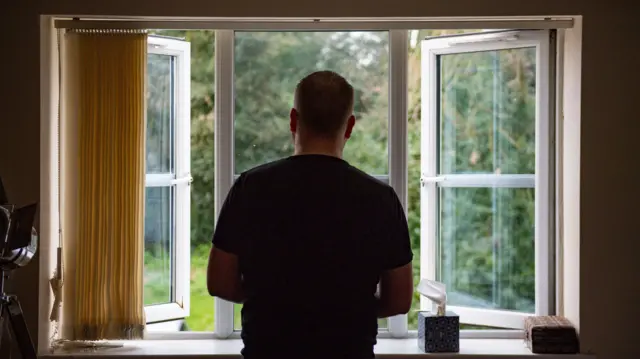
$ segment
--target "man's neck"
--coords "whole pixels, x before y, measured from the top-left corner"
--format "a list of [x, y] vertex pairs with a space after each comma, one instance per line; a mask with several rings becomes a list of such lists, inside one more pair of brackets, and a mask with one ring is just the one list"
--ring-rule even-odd
[[295, 145], [294, 155], [313, 155], [311, 154], [319, 155], [323, 155], [341, 158], [343, 154], [341, 149], [333, 143], [319, 142], [302, 145], [303, 144], [298, 143]]
[[337, 150], [319, 149], [310, 149], [296, 148], [294, 152], [294, 156], [303, 155], [321, 155], [330, 156], [342, 159], [342, 151]]

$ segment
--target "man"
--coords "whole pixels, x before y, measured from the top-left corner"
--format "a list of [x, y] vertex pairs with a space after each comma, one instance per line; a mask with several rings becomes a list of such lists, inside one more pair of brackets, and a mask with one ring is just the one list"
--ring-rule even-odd
[[207, 284], [210, 295], [243, 304], [242, 319], [243, 356], [248, 359], [261, 358], [339, 358], [359, 359], [372, 358], [377, 332], [377, 319], [407, 313], [410, 307], [413, 289], [410, 240], [404, 211], [393, 189], [353, 167], [340, 158], [355, 125], [353, 87], [343, 78], [334, 72], [323, 71], [310, 74], [299, 83], [295, 91], [294, 107], [290, 112], [290, 128], [295, 146], [295, 155], [247, 171], [240, 176], [231, 189], [221, 210], [214, 235], [207, 273]]

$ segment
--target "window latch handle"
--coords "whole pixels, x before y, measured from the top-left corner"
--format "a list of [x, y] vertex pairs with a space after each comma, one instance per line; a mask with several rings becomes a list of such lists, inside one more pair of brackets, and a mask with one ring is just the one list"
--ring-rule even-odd
[[445, 180], [445, 176], [421, 176], [421, 177], [420, 181], [423, 186], [428, 183], [435, 183], [442, 182]]
[[175, 185], [187, 183], [189, 186], [193, 181], [192, 175], [188, 174], [186, 176], [177, 178], [172, 180], [171, 181], [171, 185]]

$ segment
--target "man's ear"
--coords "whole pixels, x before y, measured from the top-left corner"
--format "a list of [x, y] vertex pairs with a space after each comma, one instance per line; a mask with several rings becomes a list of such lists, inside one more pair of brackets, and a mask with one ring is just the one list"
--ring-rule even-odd
[[352, 115], [348, 118], [345, 134], [345, 138], [348, 139], [352, 136], [351, 135], [353, 128], [355, 124], [355, 117], [356, 116]]
[[295, 133], [297, 132], [297, 128], [299, 115], [296, 109], [294, 108], [292, 108], [290, 112], [290, 129], [291, 133]]

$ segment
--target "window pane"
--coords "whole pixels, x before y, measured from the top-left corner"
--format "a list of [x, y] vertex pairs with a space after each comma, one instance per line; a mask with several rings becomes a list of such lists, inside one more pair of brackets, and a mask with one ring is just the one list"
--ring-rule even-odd
[[173, 290], [172, 286], [173, 244], [173, 219], [172, 210], [173, 192], [171, 187], [146, 187], [144, 237], [145, 244], [144, 259], [144, 305], [168, 303], [172, 301]]
[[293, 148], [289, 126], [289, 113], [293, 103], [295, 86], [306, 75], [317, 70], [332, 70], [342, 75], [354, 86], [355, 92], [354, 114], [358, 120], [352, 136], [345, 147], [344, 158], [353, 165], [371, 174], [388, 174], [387, 134], [388, 130], [388, 32], [235, 32], [235, 172], [239, 173], [261, 164], [291, 155]]
[[[420, 201], [421, 186], [420, 182], [421, 170], [421, 142], [422, 138], [421, 129], [421, 107], [422, 103], [421, 92], [422, 59], [421, 48], [421, 41], [428, 37], [481, 31], [472, 29], [462, 30], [441, 29], [435, 30], [421, 29], [423, 30], [409, 30], [408, 53], [408, 92], [407, 96], [408, 106], [408, 128], [407, 132], [408, 140], [408, 189], [407, 218], [412, 248], [414, 255], [413, 263], [414, 283], [417, 286], [421, 278], [420, 272], [421, 268], [420, 257], [421, 228], [420, 219], [421, 214]], [[409, 329], [418, 330], [418, 311], [420, 311], [420, 295], [415, 290], [411, 310], [407, 316]]]
[[[210, 296], [206, 287], [206, 270], [215, 220], [214, 179], [214, 134], [215, 62], [215, 31], [205, 30], [153, 30], [149, 33], [166, 37], [173, 37], [189, 42], [191, 47], [190, 70], [191, 70], [190, 93], [191, 119], [190, 123], [191, 137], [190, 142], [191, 160], [190, 166], [193, 179], [191, 186], [190, 238], [191, 244], [190, 255], [190, 316], [173, 324], [173, 330], [188, 331], [203, 331], [212, 332], [214, 328], [214, 298]], [[176, 86], [175, 89], [178, 95], [182, 89]], [[160, 330], [167, 330], [160, 326]], [[160, 56], [162, 60], [167, 58]]]
[[146, 161], [147, 173], [164, 173], [173, 171], [172, 162], [173, 140], [172, 127], [174, 118], [173, 113], [174, 109], [173, 104], [173, 64], [174, 60], [172, 56], [156, 54], [148, 54], [147, 71], [147, 124], [146, 147]]
[[438, 225], [438, 276], [447, 286], [449, 304], [469, 307], [513, 310], [534, 313], [535, 306], [534, 207], [534, 189], [490, 188], [441, 188], [438, 209], [439, 216]]
[[440, 141], [439, 174], [465, 173], [493, 173], [512, 174], [535, 173], [535, 104], [536, 52], [535, 47], [503, 50], [445, 55], [439, 57], [440, 73]]
[[[235, 117], [234, 121], [235, 139], [235, 169], [236, 175], [255, 166], [289, 156], [293, 153], [293, 145], [289, 128], [289, 114], [293, 103], [295, 87], [300, 80], [311, 72], [319, 70], [332, 70], [343, 76], [354, 86], [355, 94], [354, 113], [357, 120], [353, 133], [345, 148], [344, 158], [353, 165], [371, 174], [383, 175], [388, 173], [388, 89], [389, 67], [388, 32], [235, 32], [234, 74], [235, 78]], [[235, 308], [234, 328], [240, 329], [240, 305]]]

